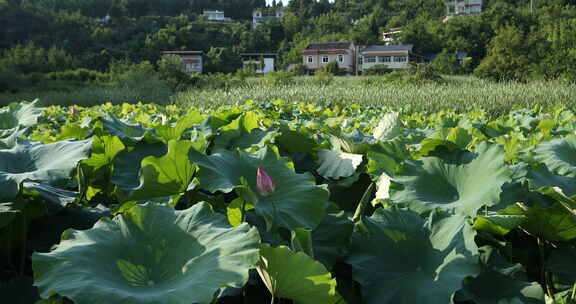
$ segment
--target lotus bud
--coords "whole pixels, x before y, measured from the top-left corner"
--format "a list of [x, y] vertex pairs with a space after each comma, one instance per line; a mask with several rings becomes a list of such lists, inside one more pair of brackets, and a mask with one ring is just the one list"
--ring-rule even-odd
[[257, 187], [258, 191], [262, 196], [266, 196], [275, 191], [275, 184], [272, 179], [270, 175], [263, 169], [258, 167], [257, 172]]

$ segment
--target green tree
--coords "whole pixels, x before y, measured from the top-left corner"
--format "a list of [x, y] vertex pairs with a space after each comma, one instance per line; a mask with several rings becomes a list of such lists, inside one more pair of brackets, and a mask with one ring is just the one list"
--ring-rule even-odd
[[211, 47], [209, 51], [206, 54], [205, 68], [206, 72], [211, 73], [216, 73], [220, 72], [225, 73], [232, 73], [241, 67], [241, 63], [240, 56], [239, 52], [232, 47]]
[[501, 81], [513, 80], [524, 81], [530, 78], [531, 71], [533, 70], [536, 60], [534, 52], [536, 45], [536, 40], [531, 37], [530, 33], [513, 26], [507, 26], [498, 31], [496, 36], [492, 39], [489, 45], [488, 54], [481, 62], [479, 66], [475, 69], [475, 74], [480, 77]]

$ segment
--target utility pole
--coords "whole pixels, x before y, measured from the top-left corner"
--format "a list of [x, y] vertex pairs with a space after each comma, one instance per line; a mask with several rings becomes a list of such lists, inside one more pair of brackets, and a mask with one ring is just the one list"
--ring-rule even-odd
[[530, 11], [532, 15], [533, 13], [533, 0], [530, 0]]

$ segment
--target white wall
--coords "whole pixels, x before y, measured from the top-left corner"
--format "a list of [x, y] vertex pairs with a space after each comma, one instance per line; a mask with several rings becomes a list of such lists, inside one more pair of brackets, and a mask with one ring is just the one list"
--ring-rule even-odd
[[[338, 61], [338, 54], [328, 54], [324, 55], [319, 53], [319, 55], [303, 55], [303, 64], [309, 69], [317, 69], [325, 66], [331, 62], [337, 62], [339, 67], [348, 71], [352, 71], [353, 67], [352, 56], [348, 54], [340, 54], [344, 57], [342, 62]], [[308, 57], [310, 56], [313, 58], [313, 62], [311, 63], [308, 62]], [[323, 58], [324, 56], [328, 57], [328, 62], [323, 62]]]

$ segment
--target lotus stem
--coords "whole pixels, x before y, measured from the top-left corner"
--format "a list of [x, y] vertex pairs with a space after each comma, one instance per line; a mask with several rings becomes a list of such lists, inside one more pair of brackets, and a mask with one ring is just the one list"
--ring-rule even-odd
[[366, 190], [363, 195], [356, 209], [352, 219], [355, 223], [356, 222], [361, 218], [366, 206], [368, 203], [373, 191], [375, 184], [373, 181]]
[[27, 235], [27, 224], [26, 217], [24, 213], [23, 212], [21, 216], [22, 222], [22, 228], [21, 234], [22, 240], [21, 249], [20, 270], [20, 275], [23, 276], [25, 272], [26, 251]]
[[554, 294], [551, 289], [551, 287], [549, 283], [549, 279], [548, 274], [545, 268], [544, 269], [545, 262], [544, 249], [545, 249], [541, 239], [537, 237], [537, 242], [539, 250], [541, 262], [541, 274], [545, 289], [545, 291], [551, 299], [551, 304], [556, 304], [555, 297], [554, 299]]

